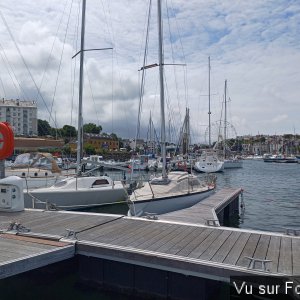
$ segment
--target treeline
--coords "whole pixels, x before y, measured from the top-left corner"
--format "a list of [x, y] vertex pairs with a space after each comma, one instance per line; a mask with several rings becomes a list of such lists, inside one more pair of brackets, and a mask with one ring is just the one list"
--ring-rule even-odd
[[[63, 138], [67, 144], [70, 140], [77, 137], [77, 131], [75, 127], [69, 125], [65, 125], [61, 128], [55, 128], [51, 127], [48, 121], [44, 120], [38, 119], [38, 136], [50, 136], [52, 137]], [[118, 141], [118, 137], [115, 133], [107, 134], [103, 132], [102, 131], [102, 127], [101, 125], [97, 126], [96, 124], [92, 123], [88, 123], [83, 125], [83, 133], [101, 134], [101, 135], [110, 137]]]

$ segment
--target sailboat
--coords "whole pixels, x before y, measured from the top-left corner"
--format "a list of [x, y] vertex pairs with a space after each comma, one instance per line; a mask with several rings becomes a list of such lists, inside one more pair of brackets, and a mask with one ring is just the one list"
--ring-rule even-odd
[[189, 110], [190, 109], [186, 108], [186, 112], [184, 120], [182, 127], [180, 131], [180, 135], [178, 144], [177, 148], [179, 149], [179, 154], [175, 157], [174, 157], [170, 163], [171, 167], [172, 170], [181, 171], [186, 171], [191, 172], [193, 161], [189, 156], [190, 136], [190, 123]]
[[224, 95], [224, 134], [223, 141], [224, 161], [224, 169], [241, 168], [243, 167], [243, 161], [240, 159], [235, 158], [237, 157], [231, 157], [227, 155], [227, 147], [226, 143], [227, 137], [227, 80], [225, 80]]
[[[127, 196], [127, 192], [122, 182], [120, 181], [114, 181], [107, 176], [85, 176], [81, 171], [82, 141], [82, 106], [83, 84], [83, 68], [84, 50], [85, 17], [86, 0], [83, 0], [82, 5], [81, 47], [81, 49], [74, 57], [78, 54], [80, 55], [79, 96], [78, 123], [77, 150], [77, 176], [71, 177], [58, 182], [51, 187], [37, 189], [29, 191], [28, 195], [43, 202], [52, 203], [56, 208], [67, 209], [75, 209], [98, 206], [112, 203], [125, 201]], [[25, 205], [34, 206], [35, 201], [26, 201], [27, 196], [25, 200]]]
[[49, 187], [64, 178], [65, 178], [52, 155], [49, 153], [24, 153], [18, 155], [13, 163], [5, 169], [6, 176], [18, 176], [23, 179], [23, 185], [24, 189], [45, 187]]
[[209, 113], [208, 111], [209, 119], [209, 149], [202, 151], [202, 153], [199, 159], [195, 162], [194, 169], [199, 172], [210, 173], [220, 172], [224, 170], [224, 162], [220, 157], [218, 151], [219, 150], [213, 149], [211, 147], [211, 121], [210, 100], [210, 68], [211, 70], [210, 63], [210, 57], [208, 57], [208, 72], [209, 76], [208, 87]]
[[134, 190], [128, 201], [129, 208], [128, 215], [131, 216], [141, 216], [149, 214], [161, 214], [189, 207], [197, 203], [212, 194], [215, 189], [215, 182], [200, 182], [197, 176], [188, 174], [187, 172], [179, 171], [171, 172], [167, 174], [166, 167], [166, 146], [165, 123], [164, 100], [164, 83], [163, 68], [164, 64], [163, 60], [162, 31], [161, 0], [157, 0], [158, 12], [158, 34], [159, 38], [158, 42], [159, 46], [159, 74], [160, 96], [161, 137], [161, 152], [163, 164], [162, 169], [162, 175], [159, 177], [155, 177], [149, 181], [144, 183], [142, 187]]

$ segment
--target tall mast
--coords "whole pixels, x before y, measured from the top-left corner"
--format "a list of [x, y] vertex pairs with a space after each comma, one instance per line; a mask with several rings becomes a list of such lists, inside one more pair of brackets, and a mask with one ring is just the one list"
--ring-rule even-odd
[[162, 26], [161, 5], [161, 0], [158, 0], [158, 26], [159, 42], [158, 40], [159, 46], [159, 67], [160, 89], [160, 96], [161, 118], [161, 150], [163, 162], [162, 171], [162, 178], [167, 178], [166, 167], [166, 143], [165, 138], [166, 140], [165, 133], [165, 121], [164, 100], [164, 87], [163, 66], [163, 54], [162, 39], [163, 41]]
[[83, 122], [82, 114], [82, 106], [83, 84], [83, 69], [84, 53], [84, 49], [85, 27], [85, 16], [86, 4], [86, 0], [82, 0], [82, 17], [81, 32], [81, 36], [80, 57], [80, 67], [79, 88], [79, 96], [78, 117], [78, 126], [77, 147], [77, 170], [79, 174], [81, 172], [80, 167], [82, 151], [82, 120]]
[[211, 112], [210, 108], [211, 110], [210, 102], [211, 98], [210, 91], [210, 69], [211, 71], [210, 62], [210, 55], [208, 58], [208, 92], [209, 108], [208, 114], [209, 116], [209, 148], [211, 148]]
[[227, 80], [225, 80], [224, 95], [224, 137], [223, 146], [224, 156], [224, 160], [226, 157], [226, 147], [227, 131], [227, 93], [226, 95], [227, 91]]

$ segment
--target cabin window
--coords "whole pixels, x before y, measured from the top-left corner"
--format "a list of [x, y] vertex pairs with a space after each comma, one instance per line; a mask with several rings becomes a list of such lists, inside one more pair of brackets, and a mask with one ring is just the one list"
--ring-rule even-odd
[[92, 186], [96, 186], [109, 184], [108, 180], [106, 179], [99, 179], [95, 181], [92, 185]]

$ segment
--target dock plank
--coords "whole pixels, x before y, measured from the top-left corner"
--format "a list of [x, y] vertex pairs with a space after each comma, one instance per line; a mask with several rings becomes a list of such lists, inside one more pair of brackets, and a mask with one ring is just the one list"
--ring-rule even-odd
[[211, 228], [206, 228], [203, 230], [199, 230], [199, 234], [189, 243], [181, 250], [177, 253], [177, 255], [182, 256], [188, 256], [202, 241], [206, 239], [207, 236], [213, 232], [213, 229]]
[[134, 232], [129, 238], [122, 242], [120, 243], [119, 241], [119, 245], [132, 247], [136, 247], [141, 248], [144, 243], [148, 243], [148, 244], [153, 242], [153, 239], [161, 238], [165, 233], [165, 231], [172, 227], [173, 228], [175, 228], [175, 226], [171, 224], [165, 223], [153, 228], [153, 226], [148, 226], [137, 231], [135, 235]]
[[197, 227], [191, 227], [191, 231], [190, 233], [186, 233], [186, 236], [171, 247], [168, 251], [168, 253], [172, 254], [176, 254], [180, 251], [188, 244], [196, 238], [205, 228]]
[[278, 272], [281, 273], [285, 274], [292, 275], [292, 238], [290, 237], [282, 237], [281, 239], [280, 252], [278, 266]]
[[206, 251], [206, 250], [223, 232], [223, 230], [213, 230], [201, 243], [201, 244], [196, 247], [188, 256], [188, 257], [193, 258], [198, 258], [202, 253]]
[[164, 233], [168, 230], [175, 227], [174, 225], [168, 224], [160, 225], [162, 224], [157, 224], [155, 225], [149, 222], [149, 224], [142, 224], [145, 226], [141, 226], [141, 228], [134, 226], [132, 226], [132, 230], [128, 233], [127, 231], [125, 235], [124, 235], [113, 241], [118, 245], [127, 246], [141, 247], [139, 246], [150, 239], [151, 243], [153, 239], [158, 239], [162, 237], [158, 234]]
[[231, 252], [233, 247], [241, 235], [241, 233], [239, 232], [233, 231], [235, 232], [231, 232], [230, 236], [228, 238], [221, 246], [212, 258], [211, 260], [215, 262], [219, 262], [222, 263], [230, 252]]
[[113, 221], [105, 224], [101, 224], [101, 231], [99, 230], [99, 226], [96, 226], [86, 230], [84, 232], [78, 233], [78, 239], [85, 240], [93, 241], [97, 241], [99, 239], [108, 235], [109, 236], [115, 231], [121, 231], [121, 230], [126, 228], [126, 226], [130, 226], [130, 222], [128, 220], [124, 219], [116, 219]]
[[217, 239], [213, 241], [214, 242], [210, 244], [209, 248], [207, 248], [200, 256], [196, 257], [199, 258], [203, 260], [210, 260], [219, 249], [225, 242], [230, 235], [231, 233], [232, 232], [228, 230], [224, 230], [218, 237]]
[[153, 251], [158, 248], [163, 244], [162, 240], [166, 239], [169, 236], [174, 234], [175, 231], [175, 234], [177, 229], [178, 231], [178, 225], [172, 224], [169, 227], [161, 231], [159, 229], [154, 233], [156, 234], [152, 235], [146, 236], [146, 241], [136, 246], [138, 249], [149, 250], [153, 250]]
[[293, 275], [296, 276], [300, 276], [300, 239], [293, 239], [292, 242], [292, 254], [293, 262], [292, 260], [293, 271]]
[[236, 265], [242, 253], [247, 242], [250, 237], [250, 233], [246, 232], [247, 233], [241, 233], [241, 234], [236, 242], [231, 249], [231, 250], [226, 257], [223, 262], [227, 264]]
[[271, 272], [276, 273], [278, 269], [278, 265], [280, 249], [281, 237], [277, 236], [271, 236], [269, 245], [266, 257], [267, 260], [271, 260], [272, 261], [268, 268], [270, 271]]
[[181, 229], [176, 231], [177, 232], [168, 237], [168, 241], [162, 245], [162, 246], [157, 249], [156, 250], [156, 251], [166, 253], [170, 253], [169, 250], [171, 248], [175, 245], [190, 233], [193, 231], [193, 228], [189, 226], [184, 226], [187, 228], [182, 227]]
[[236, 265], [248, 268], [250, 264], [250, 260], [245, 257], [253, 257], [254, 254], [258, 243], [260, 238], [260, 234], [251, 234], [238, 260]]

